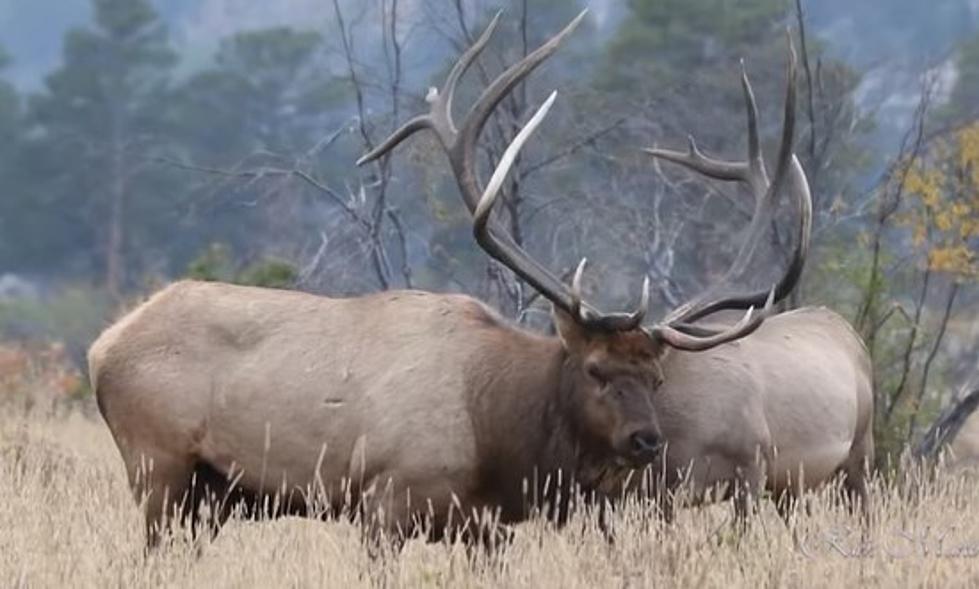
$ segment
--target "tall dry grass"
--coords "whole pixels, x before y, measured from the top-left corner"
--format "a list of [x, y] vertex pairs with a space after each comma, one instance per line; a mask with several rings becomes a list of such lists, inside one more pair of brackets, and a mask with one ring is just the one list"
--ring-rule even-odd
[[580, 515], [561, 531], [535, 520], [517, 527], [514, 542], [495, 556], [479, 553], [471, 560], [461, 545], [410, 542], [402, 552], [371, 560], [360, 545], [358, 532], [352, 525], [289, 518], [270, 522], [231, 521], [216, 539], [197, 548], [181, 537], [153, 556], [144, 557], [141, 518], [126, 485], [121, 459], [103, 423], [79, 413], [33, 415], [0, 403], [0, 587], [247, 587], [466, 586], [543, 587], [708, 587], [979, 586], [979, 487], [974, 479], [942, 472], [933, 481], [922, 475], [910, 477], [904, 494], [896, 486], [875, 482], [872, 522], [866, 532], [836, 503], [832, 489], [813, 496], [810, 514], [800, 513], [787, 528], [770, 505], [765, 504], [747, 534], [739, 539], [729, 525], [731, 510], [726, 506], [682, 511], [673, 526], [663, 526], [640, 505], [628, 505], [613, 516], [618, 540], [609, 547], [590, 516]]

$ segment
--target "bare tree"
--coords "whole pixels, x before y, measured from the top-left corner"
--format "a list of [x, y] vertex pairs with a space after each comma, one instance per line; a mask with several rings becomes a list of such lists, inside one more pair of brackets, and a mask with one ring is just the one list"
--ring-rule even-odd
[[947, 447], [953, 441], [964, 424], [975, 412], [979, 406], [979, 388], [970, 388], [966, 386], [961, 392], [945, 409], [932, 424], [919, 443], [915, 446], [914, 455], [919, 458], [933, 459], [937, 457], [943, 448]]

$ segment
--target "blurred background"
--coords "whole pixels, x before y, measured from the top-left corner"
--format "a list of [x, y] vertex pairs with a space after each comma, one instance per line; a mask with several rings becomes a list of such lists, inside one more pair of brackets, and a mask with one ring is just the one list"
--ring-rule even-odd
[[[589, 7], [587, 19], [558, 53], [499, 106], [480, 143], [485, 175], [520, 126], [553, 88], [559, 90], [557, 104], [507, 179], [499, 215], [516, 240], [556, 273], [566, 275], [588, 255], [587, 294], [609, 309], [634, 303], [643, 274], [652, 278], [654, 312], [662, 314], [722, 276], [734, 258], [751, 215], [752, 197], [740, 187], [710, 182], [646, 156], [642, 146], [684, 148], [688, 132], [707, 153], [737, 160], [745, 155], [745, 112], [739, 77], [742, 58], [758, 99], [764, 148], [772, 167], [781, 125], [789, 32], [800, 56], [796, 151], [809, 176], [815, 207], [813, 247], [794, 305], [828, 305], [845, 315], [866, 340], [875, 361], [878, 441], [883, 460], [923, 434], [936, 415], [975, 383], [977, 373], [979, 200], [979, 3], [974, 0], [628, 0], [281, 0], [0, 0], [0, 395], [24, 405], [91, 404], [85, 376], [85, 348], [107, 324], [162, 285], [185, 276], [346, 296], [399, 287], [471, 293], [533, 329], [549, 329], [548, 305], [474, 246], [470, 221], [438, 143], [420, 133], [384, 162], [357, 169], [355, 159], [411, 116], [426, 110], [424, 97], [500, 8], [506, 9], [495, 38], [461, 86], [455, 109], [459, 119], [485, 83]], [[741, 280], [743, 288], [763, 286], [778, 275], [793, 243], [792, 204], [783, 199], [779, 215]]]

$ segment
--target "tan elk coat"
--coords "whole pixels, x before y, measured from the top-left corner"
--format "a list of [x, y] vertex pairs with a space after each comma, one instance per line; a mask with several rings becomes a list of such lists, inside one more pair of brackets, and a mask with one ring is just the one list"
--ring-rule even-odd
[[866, 500], [865, 469], [873, 459], [873, 401], [871, 363], [861, 340], [846, 320], [827, 308], [803, 308], [771, 317], [752, 335], [699, 354], [669, 350], [664, 360], [664, 383], [654, 398], [666, 445], [666, 471], [671, 488], [687, 476], [695, 502], [711, 487], [743, 480], [756, 492], [763, 484], [777, 495], [788, 491], [792, 496], [843, 473], [848, 491]]
[[[90, 375], [101, 411], [120, 450], [137, 499], [149, 493], [146, 510], [149, 542], [154, 544], [167, 511], [181, 508], [191, 519], [196, 516], [195, 482], [211, 486], [206, 492], [253, 500], [269, 495], [280, 501], [278, 512], [309, 514], [311, 496], [327, 497], [326, 514], [360, 506], [371, 518], [384, 511], [377, 530], [408, 532], [416, 518], [432, 516], [433, 536], [439, 537], [451, 517], [471, 517], [487, 508], [505, 522], [523, 519], [543, 495], [544, 477], [562, 472], [565, 495], [571, 476], [586, 489], [612, 489], [628, 471], [630, 442], [639, 435], [654, 439], [635, 456], [641, 462], [653, 459], [658, 432], [652, 406], [655, 346], [643, 332], [594, 335], [558, 315], [561, 340], [514, 328], [481, 303], [467, 296], [399, 290], [343, 300], [290, 291], [187, 281], [168, 286], [103, 333], [89, 350]], [[606, 372], [611, 393], [584, 372], [594, 366]], [[558, 485], [550, 481], [551, 503]]]

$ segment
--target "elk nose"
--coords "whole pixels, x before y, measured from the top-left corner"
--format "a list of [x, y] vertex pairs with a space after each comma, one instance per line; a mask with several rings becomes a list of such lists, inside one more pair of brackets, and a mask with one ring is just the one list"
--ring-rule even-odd
[[631, 434], [629, 438], [630, 449], [634, 457], [649, 460], [656, 456], [659, 452], [662, 446], [659, 434], [651, 430], [640, 430]]

